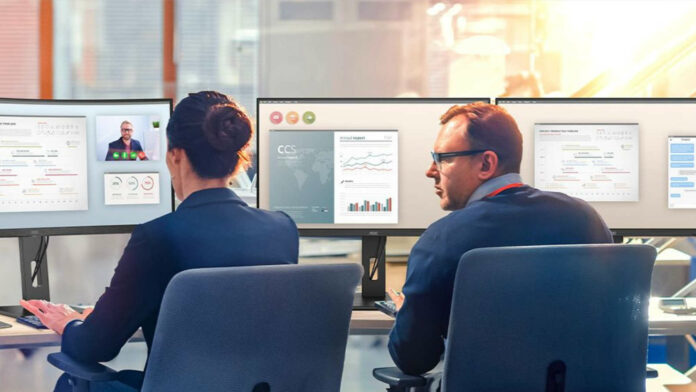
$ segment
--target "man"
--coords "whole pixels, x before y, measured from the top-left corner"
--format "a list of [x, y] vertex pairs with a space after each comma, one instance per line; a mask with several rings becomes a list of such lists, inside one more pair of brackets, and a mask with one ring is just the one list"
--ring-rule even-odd
[[131, 137], [134, 131], [133, 125], [128, 121], [123, 121], [120, 126], [121, 138], [110, 143], [105, 160], [107, 161], [122, 160], [147, 160], [147, 157], [143, 150], [139, 141]]
[[479, 103], [463, 106], [453, 106], [441, 118], [442, 126], [434, 145], [433, 160], [425, 175], [435, 180], [435, 192], [440, 198], [440, 208], [453, 212], [434, 223], [425, 231], [411, 251], [403, 295], [392, 295], [398, 310], [395, 325], [390, 334], [389, 351], [397, 366], [407, 374], [421, 374], [435, 368], [444, 351], [444, 339], [447, 333], [454, 279], [460, 257], [468, 250], [485, 247], [553, 244], [608, 243], [612, 241], [611, 234], [600, 217], [587, 203], [560, 193], [544, 192], [524, 184], [519, 174], [522, 151], [522, 138], [515, 121], [501, 106]]

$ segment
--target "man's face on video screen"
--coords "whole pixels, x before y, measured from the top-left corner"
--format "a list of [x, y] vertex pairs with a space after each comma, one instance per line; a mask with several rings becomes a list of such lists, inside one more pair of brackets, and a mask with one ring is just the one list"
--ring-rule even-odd
[[121, 124], [121, 136], [124, 141], [128, 141], [131, 139], [133, 132], [133, 128], [132, 124], [125, 123], [127, 124]]

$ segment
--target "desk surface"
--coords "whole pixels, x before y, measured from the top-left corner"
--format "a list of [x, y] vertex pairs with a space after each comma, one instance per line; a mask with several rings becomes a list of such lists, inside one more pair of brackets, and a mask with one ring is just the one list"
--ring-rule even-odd
[[[679, 335], [696, 334], [696, 315], [679, 315], [663, 312], [659, 307], [659, 298], [655, 297], [650, 299], [649, 312], [649, 333], [652, 335]], [[688, 306], [696, 307], [696, 298], [686, 298]]]
[[[659, 298], [651, 298], [649, 306], [649, 335], [667, 335], [676, 336], [690, 334], [696, 334], [696, 315], [678, 315], [663, 312], [659, 307]], [[393, 325], [393, 319], [379, 312], [371, 311], [354, 311], [351, 320], [351, 334], [387, 334]], [[692, 298], [687, 298], [687, 303], [691, 306], [696, 307], [696, 297]]]
[[[15, 348], [26, 348], [44, 346], [58, 346], [60, 342], [60, 337], [52, 331], [35, 329], [18, 323], [11, 317], [0, 315], [0, 321], [10, 323], [13, 327], [0, 330], [0, 349]], [[664, 364], [651, 365], [659, 371], [659, 378], [646, 381], [647, 392], [661, 392], [665, 391], [680, 392], [696, 392], [696, 384], [690, 383], [689, 379], [669, 366]], [[392, 318], [378, 311], [353, 311], [350, 323], [350, 334], [386, 334], [394, 323]], [[142, 332], [138, 331], [131, 341], [142, 341]], [[688, 317], [694, 320], [688, 323], [696, 326], [696, 317]]]
[[[45, 346], [58, 346], [60, 343], [60, 336], [50, 330], [33, 328], [16, 322], [16, 320], [8, 316], [0, 315], [0, 321], [11, 324], [12, 328], [0, 329], [0, 349], [13, 348], [23, 348]], [[393, 323], [392, 318], [378, 311], [354, 311], [352, 314], [349, 333], [351, 334], [374, 335], [385, 334], [389, 332]], [[130, 341], [142, 341], [142, 334], [139, 330]]]
[[[5, 329], [0, 329], [0, 349], [9, 348], [59, 345], [60, 337], [50, 330], [38, 330], [18, 323], [12, 318], [0, 314], [0, 321], [10, 323], [13, 327]], [[650, 302], [649, 311], [650, 322], [649, 333], [653, 335], [675, 335], [696, 334], [696, 315], [677, 315], [665, 313], [659, 308], [657, 299], [653, 298]], [[394, 319], [378, 311], [353, 311], [350, 323], [350, 334], [375, 335], [388, 334], [393, 324]], [[687, 298], [688, 303], [692, 306], [696, 306], [696, 298]], [[143, 338], [139, 331], [134, 337], [135, 341]]]
[[0, 348], [19, 348], [35, 346], [54, 345], [58, 345], [60, 341], [59, 336], [52, 331], [36, 329], [19, 323], [13, 318], [4, 315], [0, 315], [0, 321], [11, 324], [11, 328], [0, 329]]
[[[658, 370], [658, 377], [656, 378], [646, 380], [646, 392], [656, 392], [673, 391], [672, 387], [680, 388], [692, 385], [691, 379], [676, 370], [667, 364], [647, 364], [652, 368]], [[677, 389], [681, 391], [683, 389]]]

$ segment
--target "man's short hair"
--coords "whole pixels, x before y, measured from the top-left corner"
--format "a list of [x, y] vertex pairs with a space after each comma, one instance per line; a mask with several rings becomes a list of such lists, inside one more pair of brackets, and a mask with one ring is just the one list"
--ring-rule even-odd
[[490, 149], [498, 155], [499, 167], [502, 173], [519, 173], [522, 156], [522, 136], [515, 120], [505, 109], [500, 106], [479, 102], [469, 104], [453, 106], [441, 116], [440, 123], [444, 125], [457, 116], [464, 115], [469, 122], [466, 130], [471, 149]]
[[125, 120], [120, 124], [120, 128], [122, 128], [124, 124], [128, 124], [132, 126], [133, 124], [127, 120]]

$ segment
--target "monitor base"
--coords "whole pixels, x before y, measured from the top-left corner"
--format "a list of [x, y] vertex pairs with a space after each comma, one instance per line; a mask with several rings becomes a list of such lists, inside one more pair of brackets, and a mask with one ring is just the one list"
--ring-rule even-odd
[[378, 310], [375, 305], [375, 301], [384, 301], [387, 297], [386, 293], [381, 297], [364, 297], [362, 293], [360, 292], [355, 294], [353, 304], [353, 310]]

